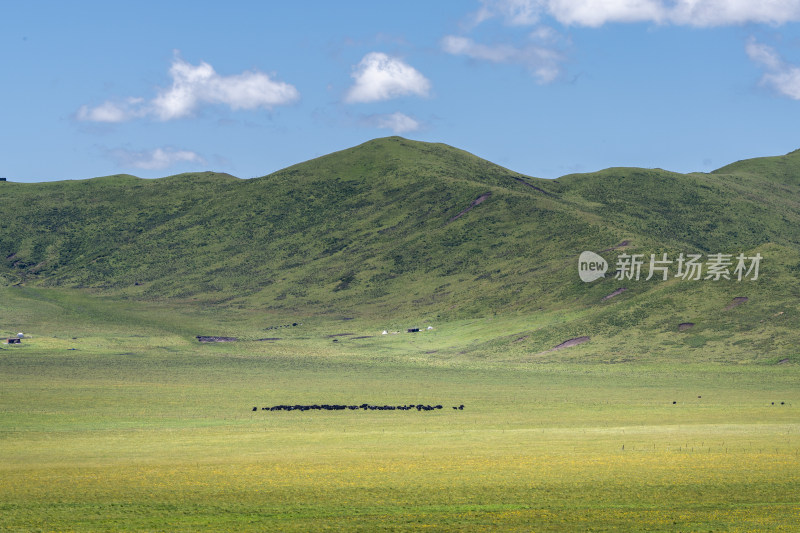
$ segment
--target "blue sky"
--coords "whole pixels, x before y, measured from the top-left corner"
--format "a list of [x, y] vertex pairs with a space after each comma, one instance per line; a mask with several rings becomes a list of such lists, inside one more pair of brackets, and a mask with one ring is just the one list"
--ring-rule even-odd
[[617, 166], [659, 167], [680, 172], [709, 171], [741, 158], [785, 154], [800, 147], [800, 0], [509, 0], [412, 2], [149, 2], [20, 2], [0, 0], [0, 176], [15, 181], [78, 179], [121, 173], [153, 178], [189, 171], [214, 170], [249, 179], [375, 138], [397, 134], [416, 140], [447, 143], [528, 175], [547, 178]]

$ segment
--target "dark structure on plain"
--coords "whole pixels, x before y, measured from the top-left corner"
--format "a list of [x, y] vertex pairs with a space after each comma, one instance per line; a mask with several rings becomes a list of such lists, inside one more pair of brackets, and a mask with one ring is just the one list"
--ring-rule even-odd
[[419, 328], [410, 328], [406, 331], [409, 332], [418, 332], [420, 331]]
[[21, 339], [17, 338], [8, 338], [7, 341], [8, 344], [21, 344]]

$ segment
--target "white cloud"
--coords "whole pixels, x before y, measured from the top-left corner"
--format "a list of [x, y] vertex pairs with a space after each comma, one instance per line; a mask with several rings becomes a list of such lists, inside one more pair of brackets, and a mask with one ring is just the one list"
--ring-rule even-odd
[[76, 115], [77, 119], [83, 121], [116, 123], [121, 122], [147, 114], [142, 107], [143, 99], [139, 98], [129, 98], [125, 101], [120, 103], [116, 103], [108, 101], [94, 108], [90, 108], [85, 105], [80, 107]]
[[148, 170], [155, 170], [164, 169], [183, 162], [194, 163], [201, 165], [206, 165], [205, 159], [198, 154], [194, 152], [186, 150], [179, 150], [169, 147], [164, 148], [157, 148], [153, 150], [135, 151], [120, 149], [109, 150], [108, 153], [121, 167], [130, 167]]
[[[476, 60], [484, 60], [496, 63], [520, 64], [529, 69], [538, 79], [542, 83], [548, 83], [554, 81], [561, 72], [560, 64], [563, 56], [556, 50], [531, 44], [519, 47], [508, 44], [500, 44], [488, 45], [477, 43], [469, 38], [457, 36], [446, 36], [441, 43], [443, 50], [448, 53], [456, 55], [463, 55]], [[550, 32], [545, 32], [547, 37], [550, 38]]]
[[295, 87], [286, 83], [272, 80], [268, 75], [260, 72], [246, 72], [237, 75], [224, 77], [216, 73], [210, 64], [202, 62], [195, 67], [177, 57], [169, 71], [173, 81], [171, 88], [161, 92], [152, 102], [153, 111], [162, 121], [191, 115], [198, 106], [204, 104], [224, 104], [235, 110], [265, 108], [292, 103], [299, 98], [299, 93]]
[[395, 113], [383, 115], [375, 115], [371, 117], [369, 121], [379, 128], [384, 129], [390, 129], [397, 134], [410, 132], [419, 130], [421, 127], [421, 123], [415, 119], [401, 112], [395, 112]]
[[387, 100], [398, 97], [409, 95], [428, 96], [432, 84], [421, 73], [409, 65], [400, 60], [378, 52], [373, 52], [366, 55], [356, 67], [352, 75], [355, 81], [354, 85], [347, 92], [344, 100], [348, 103], [361, 103]]
[[561, 36], [552, 27], [544, 26], [540, 25], [533, 29], [529, 36], [531, 39], [539, 41], [543, 43], [553, 43], [559, 40]]
[[120, 122], [140, 117], [151, 116], [165, 121], [190, 116], [201, 106], [219, 104], [227, 106], [233, 110], [262, 108], [269, 109], [275, 106], [289, 104], [299, 99], [299, 93], [295, 87], [289, 84], [271, 79], [269, 75], [256, 71], [250, 71], [230, 76], [219, 76], [210, 64], [202, 62], [196, 67], [176, 56], [169, 71], [172, 81], [171, 87], [160, 90], [157, 96], [147, 103], [143, 98], [130, 98], [122, 103], [106, 102], [96, 107], [81, 106], [76, 115], [78, 120], [100, 122]]
[[530, 0], [482, 0], [482, 6], [480, 10], [474, 14], [472, 25], [478, 25], [484, 21], [498, 16], [503, 18], [506, 24], [514, 26], [536, 24], [539, 20], [542, 9], [542, 1]]
[[777, 25], [800, 20], [800, 0], [563, 0], [483, 0], [482, 6], [473, 16], [473, 26], [491, 18], [500, 18], [508, 25], [535, 25], [546, 15], [555, 18], [560, 24], [594, 27], [598, 27], [608, 23], [623, 23], [646, 22], [704, 27], [758, 23]]
[[[507, 26], [532, 26], [527, 41], [498, 44], [484, 44], [464, 36], [445, 36], [440, 43], [446, 53], [465, 56], [478, 61], [524, 65], [542, 83], [553, 82], [560, 74], [564, 56], [556, 42], [561, 38], [559, 32], [544, 24], [550, 18], [565, 26], [601, 27], [606, 24], [645, 23], [699, 27], [727, 26], [754, 23], [777, 25], [800, 21], [800, 0], [485, 0], [481, 0], [481, 7], [470, 16], [466, 29], [470, 30], [492, 19], [497, 19]], [[765, 75], [765, 82], [776, 87], [784, 94], [793, 94], [795, 73], [792, 69], [769, 67], [774, 71]], [[762, 65], [771, 60], [762, 50]]]
[[778, 25], [791, 22], [800, 21], [800, 0], [677, 0], [673, 8], [668, 11], [669, 21], [676, 24], [696, 26], [713, 26], [736, 25], [748, 23], [762, 23], [774, 25]]
[[663, 22], [665, 15], [665, 8], [660, 0], [606, 0], [602, 1], [584, 0], [548, 0], [547, 5], [548, 13], [563, 24], [596, 27], [609, 22], [640, 22], [644, 21]]
[[783, 63], [778, 54], [771, 47], [756, 42], [755, 38], [750, 38], [746, 45], [746, 52], [750, 59], [770, 70], [780, 70]]
[[509, 45], [498, 45], [492, 46], [479, 44], [468, 38], [457, 36], [446, 36], [442, 41], [442, 47], [445, 52], [455, 55], [465, 55], [474, 59], [478, 59], [487, 60], [493, 62], [507, 62], [516, 55], [517, 49]]
[[762, 66], [766, 71], [761, 79], [761, 83], [773, 88], [783, 95], [796, 100], [800, 100], [800, 67], [785, 63], [773, 48], [757, 42], [751, 37], [746, 46], [746, 51], [751, 60]]

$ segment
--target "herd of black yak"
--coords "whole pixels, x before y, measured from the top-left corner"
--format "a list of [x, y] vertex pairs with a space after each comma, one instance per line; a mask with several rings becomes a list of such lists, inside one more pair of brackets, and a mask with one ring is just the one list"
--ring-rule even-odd
[[[302, 405], [279, 405], [261, 408], [262, 411], [300, 411], [323, 410], [331, 411], [350, 410], [356, 410], [401, 411], [410, 411], [415, 409], [418, 411], [430, 411], [443, 409], [442, 405], [409, 404], [403, 405], [373, 405], [364, 403], [360, 405], [324, 404]], [[464, 404], [452, 407], [453, 410], [464, 410]], [[251, 411], [258, 411], [259, 407], [253, 407]]]

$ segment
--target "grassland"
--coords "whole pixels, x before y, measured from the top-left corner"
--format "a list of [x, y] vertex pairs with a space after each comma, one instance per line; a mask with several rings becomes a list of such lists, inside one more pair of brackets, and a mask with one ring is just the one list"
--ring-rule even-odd
[[[221, 530], [317, 531], [322, 530], [509, 530], [790, 531], [800, 518], [800, 435], [797, 364], [750, 364], [582, 361], [514, 357], [482, 359], [471, 354], [466, 333], [524, 326], [492, 319], [437, 324], [433, 331], [382, 336], [379, 325], [362, 320], [298, 319], [304, 325], [271, 331], [282, 340], [199, 344], [192, 334], [234, 333], [244, 339], [261, 337], [275, 319], [242, 311], [226, 325], [202, 308], [108, 300], [61, 289], [4, 289], [2, 321], [32, 327], [22, 346], [2, 346], [0, 366], [3, 383], [0, 399], [0, 531]], [[253, 412], [251, 408], [286, 403], [441, 403], [447, 409], [431, 412]]]
[[[453, 148], [392, 137], [373, 141], [250, 181], [215, 173], [187, 174], [148, 181], [124, 175], [69, 182], [0, 184], [0, 335], [27, 334], [20, 346], [0, 345], [0, 531], [373, 531], [479, 531], [792, 531], [800, 521], [800, 349], [800, 152], [734, 163], [709, 174], [677, 174], [657, 169], [615, 168], [548, 181], [524, 176]], [[763, 262], [758, 280], [617, 280], [611, 275], [587, 285], [578, 279], [575, 260], [585, 250], [597, 251], [613, 265], [616, 254], [761, 254]], [[267, 412], [261, 406], [316, 403], [359, 405], [442, 404], [442, 410]], [[236, 337], [238, 342], [200, 344], [197, 335]], [[559, 350], [551, 348], [575, 337], [589, 337], [586, 343]]]

